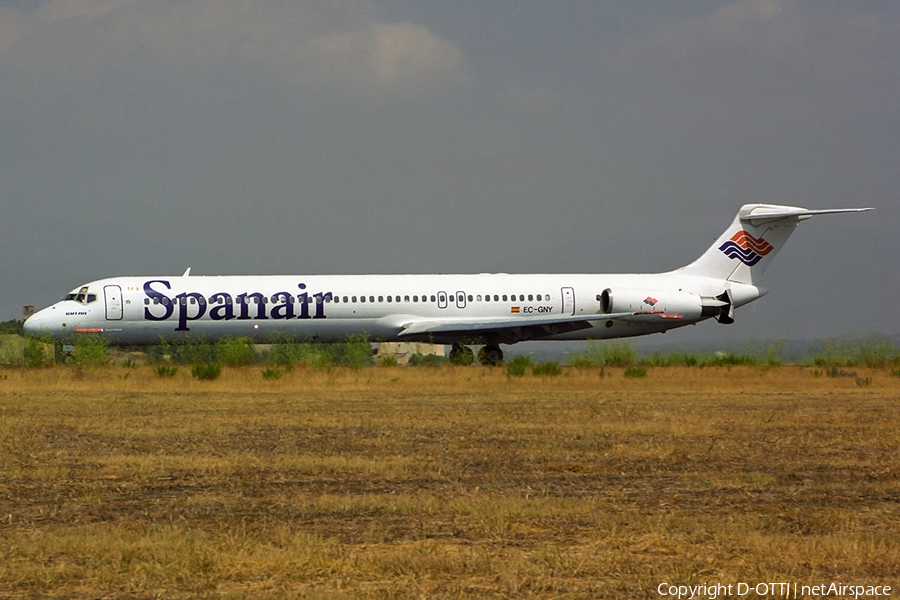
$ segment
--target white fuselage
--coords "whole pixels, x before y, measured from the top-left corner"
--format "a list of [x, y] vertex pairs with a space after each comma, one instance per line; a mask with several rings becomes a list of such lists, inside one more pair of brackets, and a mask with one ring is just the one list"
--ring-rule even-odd
[[[281, 339], [340, 341], [352, 335], [364, 336], [373, 341], [431, 341], [437, 343], [483, 343], [493, 334], [497, 342], [510, 343], [524, 339], [580, 340], [637, 336], [689, 325], [708, 317], [699, 313], [661, 319], [657, 310], [643, 318], [602, 320], [600, 296], [607, 289], [637, 290], [640, 296], [670, 292], [695, 295], [699, 298], [715, 296], [723, 291], [723, 281], [671, 273], [651, 275], [544, 274], [243, 276], [122, 277], [99, 280], [73, 291], [67, 298], [36, 314], [26, 322], [30, 333], [62, 338], [98, 332], [114, 344], [141, 345], [190, 338], [210, 341], [227, 337], [245, 337], [260, 342]], [[507, 326], [499, 335], [488, 330], [406, 333], [410, 323], [475, 323], [520, 320], [523, 327], [553, 318], [590, 316], [589, 327], [568, 331], [545, 330], [509, 335]], [[735, 308], [765, 293], [752, 286], [732, 286]]]

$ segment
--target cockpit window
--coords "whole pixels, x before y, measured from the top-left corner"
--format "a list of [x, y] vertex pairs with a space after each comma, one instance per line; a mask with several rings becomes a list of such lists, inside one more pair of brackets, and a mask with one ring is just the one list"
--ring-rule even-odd
[[67, 294], [64, 298], [65, 301], [75, 301], [84, 305], [96, 302], [98, 298], [96, 294], [92, 293], [88, 293], [88, 287], [83, 287], [76, 293]]

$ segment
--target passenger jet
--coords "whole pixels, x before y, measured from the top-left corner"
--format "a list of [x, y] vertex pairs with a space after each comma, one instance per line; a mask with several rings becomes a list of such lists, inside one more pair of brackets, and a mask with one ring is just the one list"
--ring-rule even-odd
[[358, 334], [374, 341], [414, 341], [453, 345], [449, 356], [454, 363], [469, 364], [475, 359], [470, 345], [482, 346], [478, 356], [484, 365], [502, 361], [500, 345], [529, 340], [589, 340], [629, 337], [663, 332], [712, 318], [725, 325], [734, 322], [734, 310], [767, 294], [762, 276], [798, 223], [815, 215], [866, 211], [870, 208], [811, 210], [795, 207], [761, 204], [743, 205], [731, 225], [701, 257], [683, 268], [660, 274], [311, 275], [307, 276], [190, 276], [190, 268], [181, 276], [128, 276], [100, 280], [78, 287], [60, 301], [28, 318], [24, 326], [26, 334], [70, 341], [84, 334], [99, 334], [115, 345], [144, 345], [190, 339], [213, 340], [242, 337], [258, 342], [285, 340], [336, 342]]

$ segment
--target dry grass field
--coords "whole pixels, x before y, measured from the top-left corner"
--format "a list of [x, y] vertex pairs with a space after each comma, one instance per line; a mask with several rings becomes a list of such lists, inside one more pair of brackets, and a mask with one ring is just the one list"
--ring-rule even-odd
[[656, 598], [659, 583], [687, 584], [757, 582], [900, 584], [900, 379], [887, 370], [865, 370], [833, 377], [809, 367], [651, 368], [647, 378], [625, 378], [621, 369], [566, 370], [559, 377], [508, 377], [502, 368], [475, 367], [327, 369], [295, 368], [278, 380], [264, 380], [259, 367], [225, 369], [218, 381], [197, 381], [183, 367], [173, 379], [160, 379], [152, 367], [0, 369], [0, 597], [158, 598]]

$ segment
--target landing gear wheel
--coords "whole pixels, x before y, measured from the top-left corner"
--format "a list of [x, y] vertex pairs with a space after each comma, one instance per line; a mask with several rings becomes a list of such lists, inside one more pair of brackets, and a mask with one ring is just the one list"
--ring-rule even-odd
[[472, 364], [474, 361], [474, 353], [471, 348], [458, 344], [454, 344], [450, 350], [449, 357], [451, 364], [465, 366]]
[[501, 350], [498, 346], [483, 346], [479, 352], [479, 362], [483, 365], [488, 365], [493, 366], [495, 365], [503, 360], [503, 354]]

